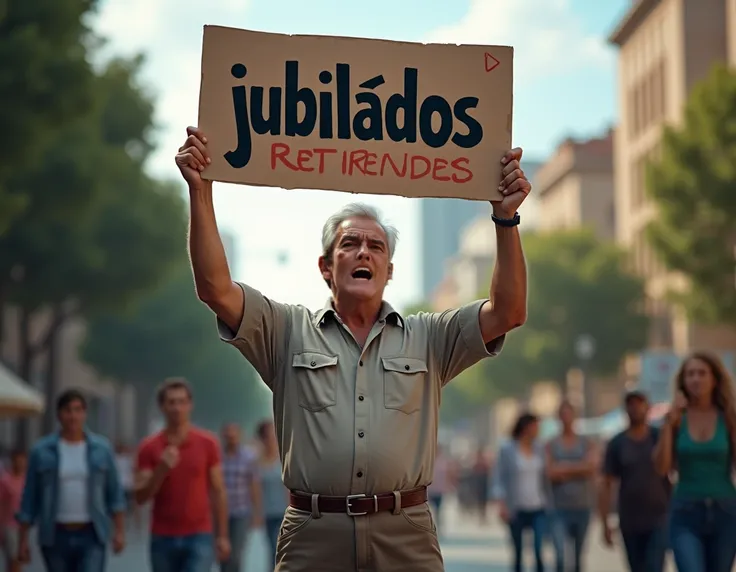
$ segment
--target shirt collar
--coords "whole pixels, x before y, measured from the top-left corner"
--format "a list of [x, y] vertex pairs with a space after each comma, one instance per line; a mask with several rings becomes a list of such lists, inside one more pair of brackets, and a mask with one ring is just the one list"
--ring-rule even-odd
[[[404, 328], [404, 318], [387, 302], [383, 300], [378, 320], [381, 324], [387, 322], [400, 327]], [[318, 327], [323, 325], [331, 318], [340, 321], [339, 317], [335, 311], [332, 298], [331, 297], [326, 300], [325, 306], [314, 315], [313, 324]]]

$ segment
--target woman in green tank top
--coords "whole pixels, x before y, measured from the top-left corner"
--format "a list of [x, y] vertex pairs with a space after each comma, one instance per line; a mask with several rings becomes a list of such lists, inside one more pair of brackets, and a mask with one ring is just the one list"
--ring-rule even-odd
[[656, 469], [663, 475], [676, 474], [677, 480], [673, 494], [670, 521], [670, 540], [678, 572], [731, 572], [736, 554], [736, 487], [733, 482], [734, 456], [736, 452], [736, 410], [731, 379], [721, 361], [710, 353], [697, 352], [684, 361], [676, 377], [676, 396], [664, 423], [654, 455]]

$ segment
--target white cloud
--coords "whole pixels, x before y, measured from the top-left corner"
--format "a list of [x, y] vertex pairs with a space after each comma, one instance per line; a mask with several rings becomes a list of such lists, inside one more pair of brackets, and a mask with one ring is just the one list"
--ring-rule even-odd
[[202, 35], [204, 24], [237, 27], [247, 27], [248, 0], [213, 0], [206, 2], [187, 0], [105, 0], [99, 13], [93, 20], [94, 30], [109, 41], [106, 53], [129, 55], [141, 52], [145, 53], [147, 63], [143, 79], [147, 88], [151, 89], [156, 97], [156, 116], [159, 150], [151, 166], [156, 173], [173, 174], [171, 155], [184, 139], [186, 126], [197, 123]]
[[471, 0], [470, 9], [460, 22], [437, 29], [428, 36], [429, 42], [497, 45], [509, 45], [514, 47], [515, 85], [527, 85], [542, 77], [558, 75], [588, 66], [610, 65], [614, 57], [613, 51], [606, 46], [605, 38], [585, 33], [581, 20], [574, 14], [569, 0]]

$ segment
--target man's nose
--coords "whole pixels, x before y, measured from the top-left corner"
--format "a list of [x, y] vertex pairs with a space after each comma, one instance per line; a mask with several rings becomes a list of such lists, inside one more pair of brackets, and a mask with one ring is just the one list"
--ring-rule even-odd
[[366, 243], [363, 243], [358, 251], [358, 255], [359, 259], [369, 258], [370, 254], [370, 250], [368, 248]]

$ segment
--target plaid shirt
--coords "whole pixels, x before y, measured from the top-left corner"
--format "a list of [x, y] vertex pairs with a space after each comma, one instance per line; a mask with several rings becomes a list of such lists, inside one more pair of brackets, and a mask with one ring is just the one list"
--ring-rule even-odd
[[224, 480], [227, 492], [229, 516], [240, 517], [250, 514], [251, 508], [250, 483], [257, 473], [257, 455], [247, 447], [241, 447], [234, 455], [225, 454], [222, 463]]

